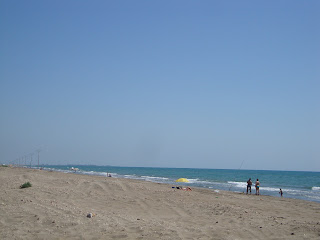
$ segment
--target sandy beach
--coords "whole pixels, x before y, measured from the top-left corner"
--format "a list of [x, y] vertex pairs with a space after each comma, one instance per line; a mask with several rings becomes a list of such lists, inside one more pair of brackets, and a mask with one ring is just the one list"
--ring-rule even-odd
[[[143, 181], [64, 173], [22, 168], [0, 167], [0, 239], [320, 239], [320, 204], [315, 202], [268, 196], [260, 196], [229, 192], [195, 188], [190, 191], [173, 189], [171, 185], [161, 184]], [[29, 181], [33, 187], [20, 189], [20, 185]], [[87, 217], [88, 213], [93, 213], [92, 219]]]

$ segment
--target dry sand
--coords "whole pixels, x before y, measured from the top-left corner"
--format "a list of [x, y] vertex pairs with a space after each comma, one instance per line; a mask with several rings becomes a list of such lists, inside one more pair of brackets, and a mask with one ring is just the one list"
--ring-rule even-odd
[[[172, 189], [170, 185], [140, 181], [73, 174], [21, 168], [0, 167], [0, 239], [170, 239], [320, 239], [320, 203], [276, 197], [248, 195], [223, 191], [216, 192], [206, 189], [194, 189], [190, 192]], [[31, 188], [19, 189], [20, 185], [28, 181], [32, 183]], [[88, 213], [97, 214], [92, 218], [87, 218]]]

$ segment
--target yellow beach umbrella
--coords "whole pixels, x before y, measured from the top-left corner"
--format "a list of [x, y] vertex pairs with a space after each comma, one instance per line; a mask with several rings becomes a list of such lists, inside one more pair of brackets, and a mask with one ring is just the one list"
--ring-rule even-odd
[[189, 182], [188, 179], [184, 178], [180, 178], [175, 181], [177, 182]]

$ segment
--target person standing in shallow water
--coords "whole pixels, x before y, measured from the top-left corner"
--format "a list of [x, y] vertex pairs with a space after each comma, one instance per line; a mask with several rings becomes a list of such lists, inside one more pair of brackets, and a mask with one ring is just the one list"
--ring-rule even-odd
[[256, 195], [260, 195], [260, 191], [259, 190], [260, 184], [259, 179], [257, 179], [255, 185], [256, 191]]
[[250, 190], [250, 194], [251, 194], [251, 190], [252, 182], [250, 177], [249, 180], [247, 182], [247, 195], [249, 190]]
[[279, 194], [280, 194], [282, 198], [283, 196], [283, 192], [281, 188], [280, 189]]

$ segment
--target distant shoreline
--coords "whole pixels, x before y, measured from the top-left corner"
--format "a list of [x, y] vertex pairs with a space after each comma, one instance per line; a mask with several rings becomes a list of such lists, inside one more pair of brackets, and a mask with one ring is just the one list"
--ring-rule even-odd
[[[320, 173], [320, 171], [302, 170], [304, 171], [292, 170], [281, 170], [275, 169], [277, 170], [267, 169], [248, 169], [240, 168], [242, 169], [232, 168], [197, 168], [185, 167], [187, 168], [175, 167], [156, 167], [136, 166], [123, 166], [109, 165], [105, 165], [85, 164], [79, 164], [73, 163], [75, 164], [44, 164], [40, 165], [40, 167], [53, 166], [70, 166], [68, 167], [77, 166], [86, 166], [105, 167], [110, 167], [129, 168], [141, 168], [160, 169], [190, 169], [209, 170], [226, 170], [245, 171], [267, 171], [286, 172], [305, 172], [316, 173]], [[38, 168], [38, 166], [36, 165], [32, 165], [32, 168]]]
[[[282, 188], [284, 192], [284, 197], [320, 202], [320, 186], [317, 185], [317, 181], [320, 177], [320, 173], [313, 172], [293, 171], [289, 172], [285, 171], [271, 171], [261, 170], [257, 171], [251, 170], [206, 169], [176, 168], [123, 167], [90, 165], [73, 165], [42, 165], [45, 169], [69, 172], [73, 172], [72, 167], [79, 170], [75, 172], [80, 174], [105, 176], [108, 173], [117, 178], [127, 178], [162, 183], [175, 184], [175, 180], [181, 177], [186, 177], [191, 181], [186, 184], [192, 187], [199, 187], [209, 189], [216, 189], [235, 192], [246, 192], [246, 182], [249, 177], [255, 178], [260, 178], [261, 182], [261, 194], [279, 197], [279, 189]], [[302, 178], [309, 180], [306, 181], [297, 181]], [[251, 192], [255, 193], [254, 186]]]

